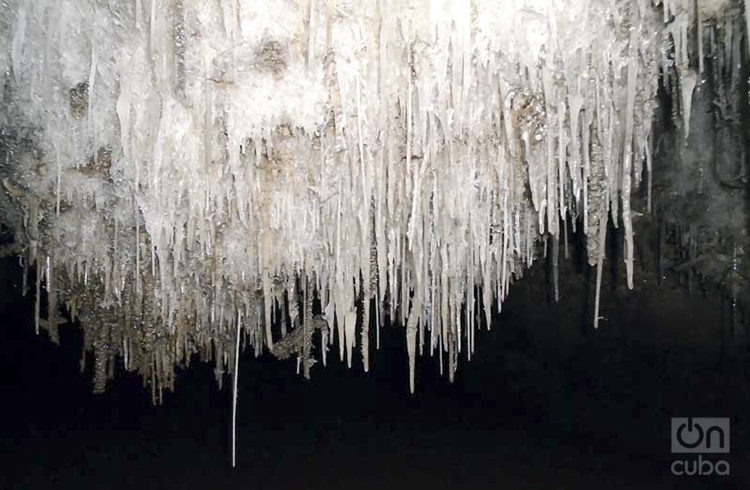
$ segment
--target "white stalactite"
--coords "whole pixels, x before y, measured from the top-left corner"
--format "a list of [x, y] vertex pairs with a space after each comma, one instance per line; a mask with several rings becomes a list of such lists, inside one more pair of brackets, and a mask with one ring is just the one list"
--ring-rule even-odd
[[[644, 167], [651, 169], [651, 125], [660, 71], [677, 82], [685, 135], [689, 132], [692, 95], [702, 71], [702, 26], [729, 10], [728, 0], [672, 0], [660, 3], [625, 0], [474, 0], [315, 1], [283, 3], [270, 0], [122, 2], [19, 0], [6, 2], [0, 27], [0, 69], [13, 87], [9, 107], [0, 108], [0, 121], [35, 129], [39, 171], [3, 174], [6, 191], [26, 209], [27, 262], [32, 266], [51, 256], [46, 285], [55, 284], [58, 303], [71, 303], [78, 289], [89, 299], [84, 328], [97, 329], [97, 317], [115, 317], [112, 356], [127, 353], [128, 366], [163, 386], [171, 379], [168, 370], [195, 351], [214, 352], [217, 364], [232, 352], [231, 319], [241, 310], [247, 342], [258, 353], [295, 334], [271, 322], [286, 307], [292, 329], [299, 328], [296, 279], [316, 278], [305, 298], [320, 297], [325, 347], [337, 336], [341, 357], [351, 366], [359, 332], [365, 368], [369, 368], [369, 300], [375, 297], [376, 347], [386, 312], [405, 329], [412, 391], [417, 352], [434, 351], [452, 379], [462, 348], [470, 357], [477, 341], [475, 307], [483, 305], [488, 328], [494, 301], [499, 310], [513, 280], [536, 260], [539, 241], [551, 233], [556, 261], [560, 239], [567, 246], [567, 222], [582, 219], [590, 263], [597, 264], [597, 314], [606, 222], [623, 223], [628, 287], [633, 287], [634, 256], [631, 193]], [[139, 349], [145, 337], [159, 357], [159, 371]], [[48, 29], [45, 19], [56, 19], [60, 29]], [[365, 300], [364, 315], [357, 315], [359, 299]], [[697, 67], [690, 51], [699, 44]], [[38, 196], [36, 204], [25, 201], [24, 194]], [[727, 45], [742, 34], [729, 31]]]

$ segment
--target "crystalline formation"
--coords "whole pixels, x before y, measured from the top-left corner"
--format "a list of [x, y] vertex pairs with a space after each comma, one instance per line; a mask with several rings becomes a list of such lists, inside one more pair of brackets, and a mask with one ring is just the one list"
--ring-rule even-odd
[[471, 357], [477, 328], [489, 326], [492, 306], [499, 308], [513, 281], [536, 260], [542, 240], [557, 243], [568, 227], [584, 229], [590, 265], [602, 264], [608, 220], [622, 226], [628, 286], [633, 287], [633, 237], [631, 195], [651, 166], [652, 124], [660, 81], [667, 80], [687, 135], [692, 96], [701, 74], [705, 46], [742, 39], [743, 22], [717, 40], [712, 25], [744, 7], [729, 0], [426, 0], [129, 0], [4, 0], [0, 17], [0, 126], [3, 132], [3, 211], [15, 230], [15, 242], [3, 252], [20, 256], [36, 294], [35, 323], [55, 341], [62, 307], [82, 323], [86, 350], [94, 353], [96, 390], [103, 390], [118, 361], [143, 375], [156, 401], [173, 386], [176, 366], [196, 354], [215, 361], [217, 378], [235, 371], [239, 346], [296, 360], [307, 377], [316, 357], [325, 363], [327, 346], [336, 345], [349, 366], [358, 347], [365, 369], [385, 319], [404, 328], [413, 390], [416, 353], [434, 355], [452, 379], [461, 351]]

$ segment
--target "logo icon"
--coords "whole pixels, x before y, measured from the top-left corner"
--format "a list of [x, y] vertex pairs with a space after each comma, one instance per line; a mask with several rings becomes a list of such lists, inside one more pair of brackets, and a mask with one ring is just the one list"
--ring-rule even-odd
[[730, 423], [729, 418], [693, 417], [672, 417], [671, 422], [671, 453], [729, 453], [730, 443]]

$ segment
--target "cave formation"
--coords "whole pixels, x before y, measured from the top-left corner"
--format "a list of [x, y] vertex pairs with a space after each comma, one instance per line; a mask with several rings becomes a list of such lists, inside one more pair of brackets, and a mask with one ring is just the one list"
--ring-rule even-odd
[[[690, 288], [703, 287], [727, 299], [738, 317], [747, 303], [747, 206], [748, 39], [744, 3], [727, 0], [599, 0], [351, 1], [48, 0], [7, 0], [0, 8], [0, 147], [2, 183], [3, 255], [18, 257], [23, 267], [23, 290], [32, 296], [35, 328], [56, 343], [59, 324], [78, 321], [84, 338], [84, 359], [93, 362], [93, 390], [101, 393], [118, 368], [139, 373], [157, 404], [175, 384], [175, 369], [195, 356], [214, 363], [217, 383], [230, 376], [235, 391], [241, 350], [296, 360], [298, 372], [306, 378], [335, 352], [349, 367], [358, 355], [365, 371], [378, 368], [369, 361], [382, 335], [401, 335], [408, 355], [410, 391], [414, 392], [417, 355], [435, 357], [440, 373], [453, 380], [461, 358], [472, 359], [479, 330], [487, 329], [517, 280], [536, 262], [549, 262], [555, 298], [570, 245], [577, 242], [594, 274], [594, 304], [585, 322], [599, 329], [604, 261], [620, 260], [624, 286], [637, 289], [639, 274], [661, 276], [668, 267]], [[608, 257], [607, 243], [615, 241], [619, 257]]]

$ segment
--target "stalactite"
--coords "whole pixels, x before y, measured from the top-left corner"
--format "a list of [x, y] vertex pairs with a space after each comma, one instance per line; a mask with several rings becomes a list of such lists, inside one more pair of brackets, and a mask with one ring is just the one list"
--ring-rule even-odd
[[237, 437], [236, 423], [238, 396], [239, 361], [240, 353], [240, 342], [242, 317], [240, 312], [238, 312], [236, 323], [236, 334], [234, 350], [233, 384], [232, 401], [232, 449], [231, 462], [233, 469], [236, 465], [236, 435]]
[[[314, 361], [312, 338], [320, 331], [322, 361], [336, 337], [341, 359], [351, 365], [358, 340], [365, 370], [370, 370], [371, 317], [374, 312], [376, 349], [386, 318], [405, 327], [410, 389], [415, 390], [416, 355], [437, 352], [439, 366], [453, 380], [460, 354], [474, 355], [481, 305], [489, 329], [493, 301], [500, 310], [514, 280], [537, 259], [540, 242], [551, 240], [555, 298], [559, 298], [559, 240], [568, 258], [568, 226], [582, 225], [589, 265], [597, 267], [596, 327], [608, 221], [623, 226], [628, 287], [634, 286], [633, 193], [640, 182], [645, 157], [651, 209], [652, 129], [660, 72], [688, 139], [693, 99], [709, 60], [716, 54], [728, 79], [737, 84], [742, 24], [721, 18], [732, 7], [725, 1], [674, 0], [656, 5], [628, 0], [448, 2], [444, 14], [436, 15], [426, 0], [341, 5], [313, 0], [281, 6], [269, 2], [135, 1], [135, 6], [80, 0], [69, 2], [20, 0], [7, 7], [9, 31], [0, 36], [0, 69], [12, 74], [0, 120], [33, 129], [39, 156], [27, 148], [2, 170], [3, 188], [25, 217], [17, 230], [26, 267], [36, 267], [35, 324], [55, 336], [57, 306], [65, 304], [94, 333], [103, 318], [111, 331], [104, 339], [90, 335], [100, 390], [117, 355], [150, 382], [155, 400], [173, 383], [175, 365], [196, 352], [215, 361], [218, 382], [234, 359], [235, 385], [241, 320], [247, 345], [259, 356], [265, 348], [280, 358], [296, 356], [306, 378]], [[91, 22], [82, 32], [70, 12], [71, 8], [90, 12]], [[48, 293], [48, 320], [39, 319], [42, 284]], [[59, 19], [59, 32], [80, 32], [71, 38], [49, 32], [49, 18]], [[711, 23], [721, 23], [722, 34], [716, 36]]]
[[608, 220], [608, 215], [606, 208], [602, 208], [601, 215], [599, 221], [599, 237], [598, 241], [599, 245], [599, 249], [598, 260], [596, 268], [595, 304], [594, 309], [594, 320], [593, 325], [594, 329], [598, 329], [600, 318], [600, 303], [602, 278], [604, 259], [606, 247], [606, 243]]

